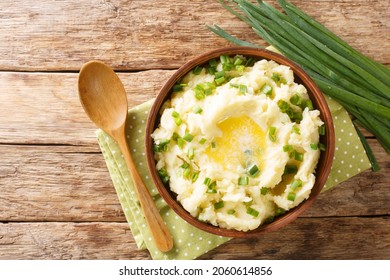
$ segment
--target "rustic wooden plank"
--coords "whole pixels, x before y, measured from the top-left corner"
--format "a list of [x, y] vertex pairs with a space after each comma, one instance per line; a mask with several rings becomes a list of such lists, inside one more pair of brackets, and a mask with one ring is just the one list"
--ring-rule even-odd
[[[174, 1], [159, 0], [153, 1], [134, 0], [98, 1], [51, 0], [38, 3], [32, 0], [0, 1], [0, 17], [3, 30], [0, 34], [0, 70], [52, 71], [61, 70], [78, 70], [84, 62], [93, 59], [99, 59], [105, 61], [117, 69], [138, 70], [151, 69], [170, 69], [177, 68], [189, 58], [206, 50], [229, 45], [226, 41], [216, 36], [204, 26], [215, 23], [246, 40], [257, 43], [264, 44], [246, 25], [228, 13], [214, 0]], [[317, 19], [356, 48], [381, 63], [390, 63], [390, 55], [387, 51], [390, 47], [389, 35], [388, 0], [357, 1], [353, 0], [334, 1], [326, 0], [311, 1], [307, 0], [294, 0], [295, 4]]]
[[[366, 218], [342, 218], [299, 218], [291, 224], [275, 232], [266, 234], [250, 239], [234, 239], [200, 257], [200, 259], [354, 259], [390, 259], [390, 221], [388, 217]], [[0, 223], [0, 259], [150, 259], [149, 252], [137, 250], [135, 243], [126, 223], [63, 223], [55, 222], [53, 223]]]
[[251, 240], [239, 239], [232, 240], [218, 248], [201, 257], [200, 259], [272, 259], [365, 259], [383, 259], [388, 260], [390, 257], [390, 236], [388, 232], [390, 228], [390, 222], [389, 217], [367, 218], [355, 217], [357, 218], [300, 218], [286, 227], [274, 232], [262, 235]]
[[[120, 222], [125, 221], [121, 208], [102, 156], [99, 152], [76, 146], [36, 146], [0, 145], [1, 162], [0, 167], [0, 221], [113, 221]], [[390, 184], [390, 164], [389, 157], [375, 140], [369, 140], [382, 168], [380, 172], [367, 171], [341, 184], [334, 189], [320, 195], [311, 208], [303, 215], [307, 217], [338, 216], [357, 216], [390, 215], [390, 193], [387, 188]]]

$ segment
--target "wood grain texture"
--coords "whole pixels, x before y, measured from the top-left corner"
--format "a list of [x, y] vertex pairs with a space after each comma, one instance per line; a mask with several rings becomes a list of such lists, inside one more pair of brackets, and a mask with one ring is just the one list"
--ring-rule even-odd
[[[216, 0], [171, 1], [123, 0], [48, 0], [39, 2], [32, 0], [0, 1], [0, 255], [1, 259], [150, 259], [148, 251], [138, 251], [126, 222], [94, 134], [96, 128], [82, 110], [77, 93], [78, 70], [86, 61], [94, 59], [102, 60], [118, 71], [127, 91], [130, 108], [154, 97], [163, 84], [184, 61], [207, 50], [231, 45], [207, 29], [205, 25], [215, 23], [242, 39], [264, 44], [246, 25], [223, 10]], [[320, 196], [303, 216], [279, 231], [250, 239], [235, 239], [204, 255], [201, 259], [390, 259], [390, 191], [390, 158], [370, 133], [364, 132], [381, 166], [381, 172], [365, 171]], [[390, 65], [390, 35], [389, 4], [388, 0], [315, 0], [291, 0], [296, 4], [363, 53], [384, 64]]]
[[[15, 0], [11, 4], [7, 1], [0, 1], [0, 16], [3, 32], [0, 33], [0, 70], [52, 71], [65, 70], [78, 70], [84, 62], [94, 59], [102, 60], [117, 69], [128, 70], [167, 69], [177, 68], [189, 58], [206, 50], [229, 45], [226, 41], [216, 36], [206, 28], [206, 24], [217, 24], [243, 39], [264, 44], [245, 24], [223, 10], [219, 3], [213, 0], [173, 1], [159, 0], [155, 1], [133, 0], [103, 0], [82, 1], [64, 0], [60, 1], [52, 0], [40, 2], [32, 0]], [[334, 1], [326, 0], [311, 1], [307, 0], [291, 1], [317, 19], [360, 51], [382, 63], [390, 63], [390, 53], [382, 51], [390, 48], [389, 41], [383, 41], [384, 36], [389, 38], [388, 1], [384, 0], [359, 1], [353, 0]]]
[[[388, 217], [379, 217], [370, 219], [354, 217], [356, 218], [333, 217], [331, 218], [298, 218], [295, 222], [276, 232], [268, 233], [252, 239], [234, 239], [203, 255], [198, 259], [262, 259], [266, 260], [271, 259], [390, 259], [390, 223]], [[53, 223], [0, 223], [0, 259], [136, 259], [141, 260], [150, 258], [149, 252], [138, 250], [126, 223], [106, 223], [102, 222], [84, 223], [65, 223], [55, 222]]]
[[[0, 145], [0, 153], [2, 157], [0, 168], [0, 221], [11, 221], [16, 222], [31, 221], [60, 221], [64, 222], [71, 221], [85, 222], [90, 221], [106, 221], [125, 222], [124, 216], [102, 156], [99, 152], [85, 150], [85, 147], [69, 146], [36, 146]], [[378, 172], [366, 171], [339, 185], [335, 188], [320, 195], [309, 210], [303, 214], [307, 217], [352, 216], [377, 216], [390, 214], [390, 193], [387, 189], [390, 185], [390, 162], [388, 156], [375, 140], [370, 140], [371, 145], [382, 169]]]

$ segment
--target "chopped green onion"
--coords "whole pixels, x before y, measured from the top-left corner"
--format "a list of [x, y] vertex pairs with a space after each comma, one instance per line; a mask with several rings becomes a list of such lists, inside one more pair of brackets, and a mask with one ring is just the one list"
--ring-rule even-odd
[[203, 144], [208, 140], [206, 138], [202, 138], [199, 140], [199, 144]]
[[210, 186], [211, 182], [211, 179], [208, 177], [206, 177], [203, 183], [207, 186]]
[[166, 139], [161, 139], [163, 140], [160, 140], [158, 144], [154, 144], [153, 148], [154, 152], [162, 152], [167, 151], [168, 144], [170, 143], [170, 140]]
[[183, 148], [184, 144], [185, 143], [183, 138], [182, 137], [178, 137], [180, 138], [177, 138], [177, 143], [179, 147], [179, 148]]
[[208, 188], [206, 191], [206, 193], [217, 193], [217, 190], [214, 188]]
[[287, 196], [287, 199], [290, 201], [295, 201], [296, 195], [294, 192], [289, 192]]
[[326, 131], [325, 125], [321, 125], [319, 128], [319, 134], [321, 135], [325, 135]]
[[260, 171], [257, 165], [255, 164], [251, 164], [247, 169], [248, 174], [252, 176], [253, 177], [257, 176], [258, 175]]
[[294, 155], [294, 159], [298, 161], [303, 161], [304, 155], [303, 154], [296, 151], [295, 151]]
[[226, 64], [230, 63], [230, 59], [228, 55], [221, 55], [220, 58], [220, 60], [222, 64]]
[[245, 66], [250, 67], [252, 67], [254, 65], [255, 61], [253, 57], [249, 57], [247, 60], [247, 63], [246, 61]]
[[225, 77], [220, 77], [215, 79], [215, 83], [218, 85], [220, 85], [225, 82]]
[[191, 177], [191, 179], [192, 183], [196, 182], [199, 176], [199, 172], [194, 172]]
[[238, 72], [243, 72], [245, 70], [245, 66], [243, 65], [236, 65], [235, 67]]
[[158, 170], [158, 174], [164, 184], [168, 183], [170, 178], [170, 177], [166, 169], [164, 168], [162, 168]]
[[300, 128], [296, 125], [294, 125], [292, 129], [292, 132], [297, 134], [300, 135], [301, 133], [300, 132]]
[[217, 62], [217, 61], [214, 57], [212, 60], [211, 58], [208, 62], [210, 66], [211, 67], [216, 68], [218, 63]]
[[305, 106], [302, 108], [306, 108], [306, 106], [309, 110], [313, 110], [314, 108], [311, 100], [306, 100], [303, 105]]
[[178, 112], [174, 111], [172, 112], [172, 116], [174, 119], [174, 123], [175, 121], [176, 125], [180, 126], [182, 124], [182, 120]]
[[214, 208], [217, 210], [218, 209], [220, 209], [224, 207], [224, 202], [222, 201], [220, 201], [214, 204]]
[[286, 211], [285, 209], [278, 207], [275, 212], [275, 216], [279, 216], [284, 214]]
[[191, 168], [189, 167], [185, 168], [184, 167], [183, 176], [184, 178], [188, 178], [191, 172]]
[[319, 149], [322, 151], [326, 151], [326, 148], [325, 144], [321, 143], [319, 143]]
[[203, 68], [202, 67], [198, 65], [198, 66], [195, 67], [192, 71], [193, 74], [198, 75], [201, 73]]
[[269, 138], [271, 142], [276, 142], [277, 139], [276, 134], [276, 127], [270, 127], [269, 132]]
[[175, 92], [179, 92], [183, 89], [183, 85], [179, 84], [176, 84], [172, 87], [172, 91]]
[[194, 154], [194, 149], [192, 146], [191, 148], [189, 148], [188, 153], [188, 157], [191, 161], [194, 157], [195, 153]]
[[193, 140], [194, 136], [188, 132], [186, 133], [185, 134], [182, 138], [187, 142], [191, 142]]
[[270, 189], [266, 187], [263, 187], [263, 189], [262, 187], [260, 191], [261, 195], [265, 195], [269, 193]]
[[318, 148], [318, 144], [314, 143], [311, 143], [310, 146], [312, 150], [317, 150]]
[[298, 170], [298, 167], [295, 165], [288, 165], [290, 164], [286, 165], [284, 170], [284, 174], [296, 174]]
[[286, 144], [288, 145], [284, 145], [283, 147], [283, 151], [286, 152], [292, 152], [294, 149], [292, 145]]
[[237, 55], [234, 59], [234, 62], [233, 63], [235, 66], [242, 65], [244, 61], [244, 59], [238, 56]]
[[271, 77], [271, 78], [275, 83], [279, 85], [280, 84], [285, 84], [288, 82], [284, 79], [285, 78], [280, 75], [282, 74], [277, 73], [273, 73]]
[[203, 111], [203, 109], [197, 104], [192, 107], [192, 111], [196, 114], [201, 114]]
[[238, 178], [238, 185], [248, 185], [249, 181], [249, 177], [247, 176], [242, 176]]
[[293, 95], [290, 99], [291, 104], [298, 106], [300, 106], [302, 103], [302, 99], [300, 95], [298, 94], [294, 94], [296, 95]]
[[247, 209], [246, 213], [254, 217], [257, 217], [259, 215], [259, 211], [258, 211], [255, 209], [251, 207], [247, 207]]
[[218, 78], [225, 77], [225, 72], [223, 71], [219, 71], [215, 73], [215, 78], [217, 79]]
[[299, 179], [294, 179], [290, 186], [290, 187], [292, 190], [296, 190], [298, 188], [302, 187], [302, 181]]
[[266, 84], [265, 84], [261, 87], [260, 92], [261, 94], [265, 94], [267, 96], [271, 96], [272, 94], [272, 87], [270, 85]]
[[213, 142], [211, 142], [211, 148], [216, 148], [216, 144], [213, 140]]
[[247, 93], [248, 90], [246, 85], [242, 84], [240, 84], [239, 87], [239, 92], [240, 94], [244, 94]]
[[231, 215], [235, 214], [236, 211], [233, 209], [229, 209], [227, 212], [227, 214]]

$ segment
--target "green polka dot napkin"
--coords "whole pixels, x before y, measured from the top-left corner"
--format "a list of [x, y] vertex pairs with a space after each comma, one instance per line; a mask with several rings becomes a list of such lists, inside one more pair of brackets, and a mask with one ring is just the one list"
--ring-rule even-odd
[[[115, 141], [101, 130], [95, 132], [120, 202], [136, 243], [139, 249], [147, 249], [153, 259], [194, 259], [224, 243], [230, 239], [207, 233], [195, 228], [182, 219], [170, 208], [160, 196], [151, 179], [147, 167], [144, 146], [145, 128], [148, 112], [154, 100], [151, 100], [129, 110], [127, 133], [128, 144], [143, 179], [153, 197], [158, 208], [174, 239], [174, 247], [169, 253], [162, 253], [155, 246], [144, 220], [140, 206], [137, 199], [132, 181], [124, 159]], [[347, 112], [335, 101], [327, 98], [328, 103], [331, 110], [335, 126], [336, 138], [336, 148], [334, 161], [331, 172], [324, 189], [327, 190], [341, 182], [369, 168], [370, 164], [362, 145]]]

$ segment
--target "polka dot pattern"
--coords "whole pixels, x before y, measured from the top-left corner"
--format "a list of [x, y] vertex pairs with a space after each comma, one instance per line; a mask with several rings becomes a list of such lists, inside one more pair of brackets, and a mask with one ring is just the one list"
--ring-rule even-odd
[[[145, 122], [150, 108], [154, 100], [151, 100], [129, 110], [127, 133], [127, 139], [133, 157], [137, 163], [139, 171], [153, 198], [160, 212], [174, 239], [174, 249], [167, 253], [160, 252], [155, 246], [144, 220], [131, 178], [122, 154], [114, 140], [100, 130], [96, 131], [97, 138], [107, 165], [113, 183], [135, 241], [139, 249], [147, 249], [150, 253], [152, 258], [161, 260], [170, 259], [194, 259], [224, 243], [230, 239], [204, 232], [192, 226], [181, 218], [171, 209], [167, 205], [158, 193], [149, 175], [145, 158], [144, 143]], [[331, 173], [326, 183], [326, 190], [370, 167], [369, 161], [346, 111], [334, 100], [328, 99], [328, 103], [331, 109], [336, 129], [336, 151]]]
[[358, 136], [354, 126], [346, 110], [338, 103], [330, 97], [325, 96], [332, 114], [334, 124], [335, 132], [336, 145], [334, 159], [328, 179], [323, 190], [325, 191], [371, 167], [370, 162], [367, 156], [364, 148]]

